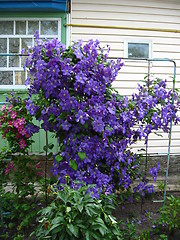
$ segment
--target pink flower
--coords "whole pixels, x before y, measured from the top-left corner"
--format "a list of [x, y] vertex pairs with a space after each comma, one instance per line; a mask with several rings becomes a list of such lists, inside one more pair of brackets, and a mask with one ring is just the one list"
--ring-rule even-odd
[[25, 136], [27, 132], [25, 128], [24, 129], [24, 125], [23, 127], [22, 125], [18, 127], [18, 130], [19, 134], [23, 135], [24, 136]]
[[25, 120], [22, 116], [21, 118], [17, 119], [19, 127], [20, 126], [25, 124]]
[[19, 147], [22, 149], [24, 149], [26, 146], [25, 140], [24, 139], [20, 139], [19, 142]]
[[13, 163], [9, 163], [7, 167], [4, 171], [5, 176], [6, 175], [13, 169], [14, 169], [14, 164]]
[[11, 161], [8, 165], [8, 167], [11, 171], [14, 167], [14, 165]]
[[41, 163], [42, 162], [38, 162], [35, 167], [37, 169], [40, 167]]
[[12, 111], [11, 114], [11, 118], [14, 119], [16, 118], [17, 114], [17, 112], [16, 111]]
[[43, 172], [37, 172], [36, 175], [42, 177], [43, 176]]
[[14, 120], [13, 122], [13, 126], [16, 128], [18, 128], [19, 127], [18, 120]]
[[11, 113], [13, 106], [12, 104], [9, 104], [8, 108], [8, 112], [9, 110]]
[[5, 110], [6, 109], [6, 105], [4, 104], [1, 108], [1, 112]]
[[8, 121], [8, 125], [9, 127], [13, 127], [13, 122], [12, 121]]
[[10, 170], [7, 168], [4, 170], [4, 174], [7, 175], [8, 174]]

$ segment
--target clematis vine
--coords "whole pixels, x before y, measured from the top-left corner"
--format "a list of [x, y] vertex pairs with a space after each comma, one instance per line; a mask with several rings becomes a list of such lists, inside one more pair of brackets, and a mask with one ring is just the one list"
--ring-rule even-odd
[[[42, 122], [42, 128], [55, 133], [59, 143], [59, 152], [54, 157], [54, 165], [52, 171], [53, 175], [57, 175], [59, 183], [67, 182], [72, 185], [74, 180], [84, 181], [87, 183], [95, 184], [99, 190], [107, 194], [117, 190], [122, 190], [131, 188], [135, 179], [141, 178], [142, 180], [134, 190], [135, 192], [139, 191], [143, 195], [147, 192], [152, 193], [153, 187], [146, 182], [148, 182], [139, 169], [141, 162], [140, 156], [131, 152], [131, 145], [140, 140], [146, 143], [150, 133], [159, 129], [168, 132], [170, 122], [178, 123], [180, 119], [177, 114], [179, 107], [178, 95], [167, 89], [167, 80], [155, 79], [138, 86], [138, 92], [130, 98], [120, 96], [111, 86], [123, 64], [119, 58], [117, 61], [108, 60], [109, 48], [107, 52], [101, 47], [99, 41], [90, 40], [85, 44], [81, 41], [76, 42], [67, 49], [61, 42], [56, 39], [43, 41], [37, 38], [36, 32], [36, 45], [29, 50], [28, 56], [25, 67], [29, 69], [29, 76], [26, 82], [29, 84], [29, 79], [31, 79], [29, 90], [30, 98], [25, 102], [28, 113], [34, 115], [36, 119]], [[149, 172], [155, 180], [157, 171], [153, 167]], [[29, 133], [31, 126], [27, 125], [26, 130]], [[174, 104], [171, 103], [174, 98]]]

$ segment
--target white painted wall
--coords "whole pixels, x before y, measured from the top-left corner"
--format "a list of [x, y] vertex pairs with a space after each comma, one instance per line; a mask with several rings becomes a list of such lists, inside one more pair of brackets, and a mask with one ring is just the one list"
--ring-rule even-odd
[[[71, 35], [72, 41], [79, 39], [83, 39], [85, 42], [91, 39], [99, 39], [102, 46], [109, 45], [111, 46], [111, 51], [110, 56], [120, 58], [125, 56], [124, 52], [125, 41], [132, 39], [142, 41], [144, 40], [152, 42], [152, 58], [169, 58], [175, 60], [177, 65], [176, 87], [180, 89], [180, 32], [166, 32], [167, 29], [180, 31], [180, 0], [150, 0], [148, 1], [140, 0], [72, 0], [71, 24], [84, 24], [106, 26], [138, 27], [141, 28], [152, 28], [161, 29], [161, 31], [133, 30], [108, 28], [84, 27], [73, 26], [71, 30]], [[124, 65], [113, 85], [122, 95], [131, 95], [135, 88], [138, 82], [142, 80], [148, 72], [148, 66], [147, 62], [136, 62], [128, 60], [124, 61]], [[155, 76], [168, 79], [170, 88], [172, 85], [173, 63], [155, 62], [151, 64], [151, 73]], [[167, 153], [168, 139], [167, 134], [163, 134], [163, 138], [157, 137], [153, 135], [151, 136], [148, 144], [150, 153], [159, 153], [157, 154]], [[180, 153], [180, 126], [175, 126], [173, 129], [171, 153]]]

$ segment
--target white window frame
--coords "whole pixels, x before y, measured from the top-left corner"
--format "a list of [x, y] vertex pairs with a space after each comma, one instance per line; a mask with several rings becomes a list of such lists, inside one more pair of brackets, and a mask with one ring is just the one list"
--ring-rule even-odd
[[[58, 21], [58, 35], [41, 35], [40, 33], [40, 38], [45, 38], [45, 37], [50, 39], [54, 38], [58, 38], [58, 40], [61, 40], [61, 30], [62, 32], [61, 25], [61, 18], [44, 18], [31, 17], [27, 18], [0, 18], [0, 22], [3, 21], [13, 21], [15, 26], [15, 22], [18, 21], [26, 21], [26, 34], [23, 35], [15, 34], [15, 27], [13, 29], [13, 34], [11, 35], [0, 35], [0, 38], [6, 38], [7, 40], [7, 54], [9, 54], [9, 39], [12, 38], [12, 39], [19, 38], [19, 45], [20, 47], [19, 50], [21, 54], [21, 39], [25, 38], [32, 38], [32, 47], [34, 44], [34, 34], [28, 34], [27, 29], [28, 31], [28, 21], [39, 21], [39, 29], [41, 29], [41, 21]], [[24, 71], [22, 66], [21, 68], [21, 57], [19, 63], [19, 67], [9, 67], [9, 57], [7, 57], [7, 67], [0, 67], [0, 71], [9, 71], [13, 72], [13, 85], [0, 85], [0, 89], [14, 89], [12, 90], [19, 89], [27, 89], [27, 86], [23, 85], [15, 85], [15, 72], [20, 71]], [[25, 80], [27, 77], [27, 70], [25, 73]]]
[[135, 43], [148, 44], [149, 46], [149, 59], [152, 59], [153, 52], [152, 49], [152, 40], [142, 39], [126, 39], [124, 42], [124, 56], [125, 58], [129, 58], [128, 55], [128, 43], [133, 43], [137, 44]]

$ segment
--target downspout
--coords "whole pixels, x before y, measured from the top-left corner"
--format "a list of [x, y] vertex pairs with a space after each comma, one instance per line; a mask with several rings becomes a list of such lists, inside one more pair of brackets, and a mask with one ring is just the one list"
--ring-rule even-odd
[[64, 25], [66, 26], [64, 27], [74, 27], [89, 28], [93, 28], [110, 29], [117, 29], [132, 30], [149, 31], [163, 32], [176, 33], [180, 33], [180, 30], [174, 29], [168, 29], [152, 28], [148, 28], [134, 27], [118, 26], [112, 26], [102, 25], [86, 24], [77, 24], [69, 23]]
[[65, 11], [66, 17], [66, 25], [65, 23], [66, 29], [66, 48], [68, 48], [71, 44], [71, 33], [72, 27], [70, 26], [72, 21], [72, 16], [71, 12], [72, 6], [72, 1], [70, 0], [68, 2], [68, 11], [67, 15]]

